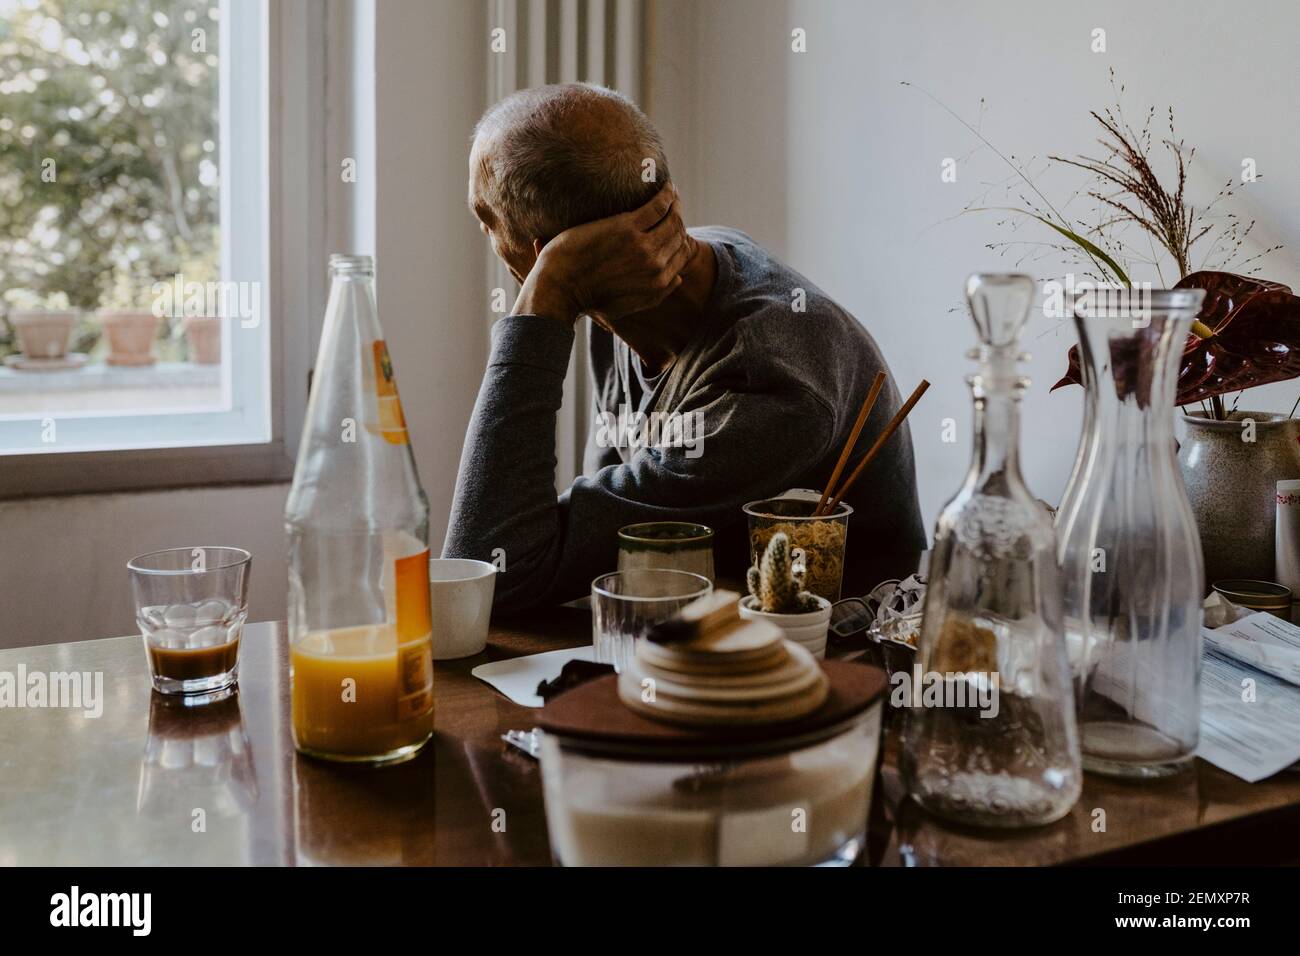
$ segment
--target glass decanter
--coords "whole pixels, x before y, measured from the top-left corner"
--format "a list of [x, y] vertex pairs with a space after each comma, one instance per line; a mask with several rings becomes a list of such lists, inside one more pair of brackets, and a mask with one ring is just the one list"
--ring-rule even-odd
[[1195, 521], [1176, 460], [1174, 418], [1177, 377], [1184, 343], [1204, 296], [1203, 290], [1096, 289], [1081, 293], [1074, 303], [1081, 373], [1086, 391], [1083, 436], [1056, 521], [1063, 578], [1066, 639], [1075, 686], [1084, 768], [1107, 775], [1144, 778], [1169, 775], [1191, 765], [1199, 739], [1202, 555]]
[[979, 371], [968, 378], [974, 401], [974, 455], [963, 485], [938, 516], [918, 649], [904, 731], [902, 771], [912, 797], [930, 812], [964, 823], [1004, 828], [1052, 823], [1070, 811], [1081, 790], [1080, 756], [1062, 627], [1060, 584], [1052, 519], [1024, 484], [1018, 459], [1019, 403], [1028, 381], [1017, 374], [1018, 338], [1034, 298], [1034, 283], [1027, 275], [972, 275], [965, 290], [981, 343], [970, 355], [980, 361]]

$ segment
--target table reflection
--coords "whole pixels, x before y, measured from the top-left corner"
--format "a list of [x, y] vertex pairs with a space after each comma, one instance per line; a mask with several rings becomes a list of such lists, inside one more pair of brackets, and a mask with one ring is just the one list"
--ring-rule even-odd
[[150, 697], [147, 739], [140, 767], [135, 809], [141, 822], [166, 821], [169, 827], [188, 826], [191, 833], [217, 835], [220, 839], [203, 841], [204, 863], [244, 863], [250, 840], [250, 816], [259, 796], [257, 775], [238, 694], [202, 707], [188, 707], [177, 699], [154, 693]]
[[966, 865], [979, 866], [1046, 865], [1087, 860], [1133, 844], [1195, 828], [1203, 822], [1198, 773], [1188, 772], [1161, 781], [1129, 782], [1086, 774], [1083, 794], [1069, 815], [1046, 827], [1002, 831], [962, 827], [930, 815], [908, 797], [900, 796], [893, 810], [896, 862], [908, 867]]
[[415, 758], [395, 765], [379, 766], [332, 763], [296, 754], [293, 760], [295, 858], [298, 865], [409, 865], [429, 862], [433, 837], [435, 760], [428, 744]]

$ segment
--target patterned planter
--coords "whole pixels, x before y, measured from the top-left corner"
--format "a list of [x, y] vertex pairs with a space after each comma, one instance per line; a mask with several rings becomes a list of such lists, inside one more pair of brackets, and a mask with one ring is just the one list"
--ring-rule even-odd
[[817, 659], [824, 659], [832, 606], [831, 602], [821, 597], [817, 598], [819, 610], [809, 612], [781, 614], [762, 611], [757, 606], [757, 600], [750, 594], [740, 600], [739, 613], [742, 618], [763, 620], [775, 624], [784, 632], [785, 638], [804, 647]]
[[1179, 450], [1179, 464], [1196, 519], [1205, 562], [1206, 588], [1223, 579], [1238, 578], [1275, 581], [1276, 481], [1300, 478], [1300, 422], [1275, 413], [1238, 410], [1224, 422], [1184, 415], [1188, 433]]

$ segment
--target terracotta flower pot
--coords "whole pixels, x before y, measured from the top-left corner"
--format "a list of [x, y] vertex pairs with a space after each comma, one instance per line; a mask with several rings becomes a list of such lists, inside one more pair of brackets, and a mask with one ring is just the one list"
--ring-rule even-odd
[[[1179, 463], [1198, 527], [1205, 562], [1206, 588], [1225, 578], [1275, 581], [1276, 481], [1300, 478], [1300, 421], [1269, 412], [1237, 411], [1224, 422], [1185, 415], [1187, 435], [1179, 450]], [[1248, 431], [1247, 419], [1255, 424]]]
[[74, 311], [15, 311], [9, 314], [9, 321], [14, 330], [20, 350], [27, 359], [58, 359], [66, 355], [72, 331], [79, 315]]
[[187, 340], [189, 361], [199, 364], [219, 364], [221, 360], [221, 318], [217, 316], [186, 316], [183, 320], [183, 326]]
[[160, 319], [149, 311], [131, 310], [101, 310], [98, 315], [108, 340], [109, 350], [107, 361], [109, 365], [139, 366], [152, 364], [157, 360], [153, 354], [153, 345], [156, 338]]

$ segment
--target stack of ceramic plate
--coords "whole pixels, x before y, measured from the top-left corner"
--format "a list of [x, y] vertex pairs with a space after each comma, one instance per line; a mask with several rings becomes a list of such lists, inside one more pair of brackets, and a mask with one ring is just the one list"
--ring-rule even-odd
[[646, 716], [666, 722], [696, 726], [726, 726], [773, 723], [797, 719], [821, 707], [828, 694], [828, 679], [807, 648], [784, 639], [780, 628], [760, 620], [741, 620], [736, 609], [736, 594], [717, 592], [682, 611], [690, 627], [639, 641], [633, 658], [619, 675], [619, 695], [625, 705]]

